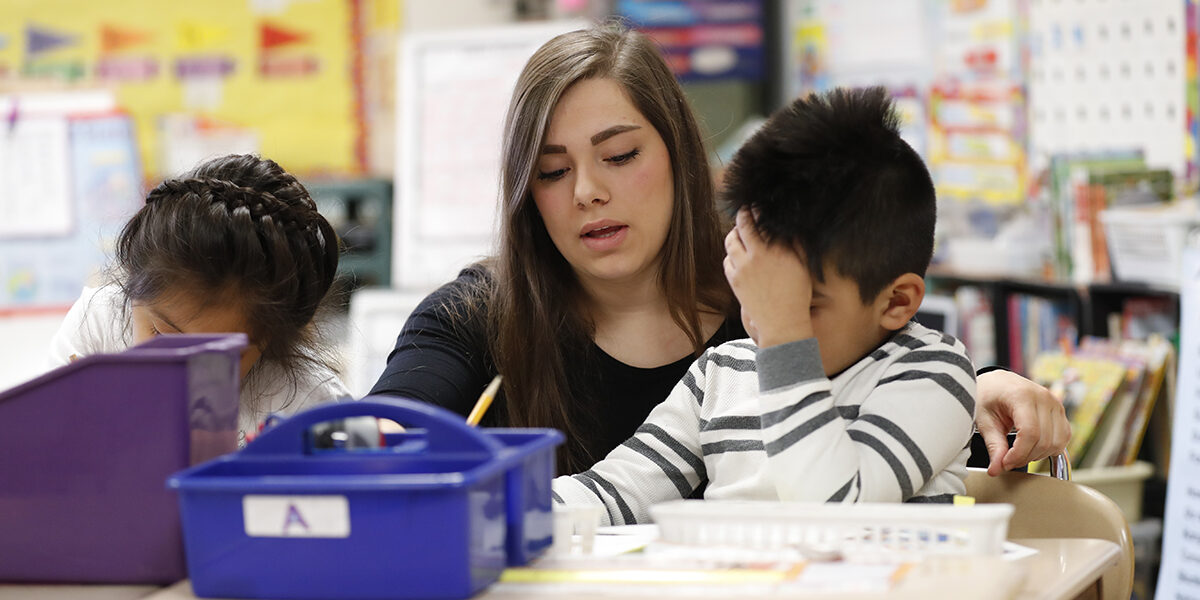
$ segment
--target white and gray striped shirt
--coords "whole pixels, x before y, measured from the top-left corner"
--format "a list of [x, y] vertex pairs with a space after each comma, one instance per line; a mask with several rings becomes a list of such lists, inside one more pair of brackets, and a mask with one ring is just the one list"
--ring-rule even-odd
[[554, 500], [570, 504], [602, 504], [607, 510], [605, 524], [649, 523], [649, 507], [657, 503], [692, 496], [702, 485], [704, 498], [845, 502], [946, 501], [963, 492], [975, 404], [975, 374], [962, 344], [952, 337], [911, 322], [869, 355], [831, 379], [824, 375], [815, 338], [763, 349], [748, 339], [729, 342], [705, 352], [633, 436], [586, 472], [553, 480]]

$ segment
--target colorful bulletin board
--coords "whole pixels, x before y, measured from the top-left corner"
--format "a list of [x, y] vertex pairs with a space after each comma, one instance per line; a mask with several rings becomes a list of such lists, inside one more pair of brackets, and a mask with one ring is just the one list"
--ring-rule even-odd
[[113, 88], [119, 106], [133, 117], [145, 171], [149, 177], [164, 176], [214, 146], [256, 150], [300, 174], [352, 174], [361, 172], [366, 162], [361, 112], [358, 46], [360, 0], [210, 0], [203, 2], [163, 2], [159, 0], [114, 0], [94, 3], [71, 0], [8, 0], [0, 3], [0, 89], [16, 90], [44, 85]]
[[[121, 227], [141, 204], [142, 176], [130, 120], [126, 115], [109, 113], [84, 116], [47, 112], [28, 114], [7, 126], [10, 130], [0, 141], [0, 221], [7, 225], [0, 229], [0, 316], [40, 310], [64, 311], [79, 295], [84, 284], [95, 281], [111, 253], [113, 242]], [[11, 104], [11, 98], [0, 96], [0, 105]], [[22, 96], [26, 105], [41, 101]]]
[[764, 13], [763, 0], [617, 0], [614, 11], [652, 38], [662, 47], [666, 60], [678, 78], [685, 82], [736, 79], [754, 81], [763, 79], [765, 68], [764, 33], [763, 29]]

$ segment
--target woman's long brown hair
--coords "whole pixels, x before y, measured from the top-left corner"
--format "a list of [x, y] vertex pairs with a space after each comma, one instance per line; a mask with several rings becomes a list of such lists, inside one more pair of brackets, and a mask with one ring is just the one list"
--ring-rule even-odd
[[682, 90], [663, 59], [657, 46], [645, 36], [615, 22], [558, 36], [541, 47], [527, 63], [516, 84], [506, 119], [501, 179], [502, 227], [497, 258], [491, 264], [495, 276], [489, 289], [489, 335], [496, 366], [503, 375], [509, 426], [557, 427], [568, 440], [558, 453], [559, 472], [572, 473], [588, 469], [600, 456], [592, 456], [584, 439], [588, 434], [578, 417], [595, 411], [572, 409], [570, 403], [590, 401], [572, 381], [579, 377], [568, 373], [565, 365], [586, 356], [593, 343], [594, 327], [582, 309], [582, 293], [571, 267], [554, 246], [533, 201], [530, 188], [552, 111], [566, 90], [581, 79], [608, 78], [618, 83], [663, 139], [670, 154], [675, 198], [670, 228], [661, 256], [660, 282], [675, 322], [689, 337], [698, 356], [706, 342], [700, 319], [701, 309], [728, 314], [734, 303], [721, 269], [723, 224], [714, 204], [713, 184], [699, 127]]

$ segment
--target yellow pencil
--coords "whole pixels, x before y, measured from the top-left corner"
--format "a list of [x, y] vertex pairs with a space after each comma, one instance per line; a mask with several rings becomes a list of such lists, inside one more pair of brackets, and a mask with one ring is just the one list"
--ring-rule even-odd
[[501, 375], [496, 375], [480, 396], [475, 404], [466, 421], [469, 426], [476, 426], [480, 421], [492, 402], [501, 382]]

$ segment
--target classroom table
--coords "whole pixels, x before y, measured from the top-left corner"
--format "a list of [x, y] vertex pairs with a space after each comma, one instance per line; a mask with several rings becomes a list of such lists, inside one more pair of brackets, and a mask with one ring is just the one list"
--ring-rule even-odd
[[[1118, 562], [1120, 551], [1117, 545], [1104, 539], [1013, 539], [1017, 543], [1037, 550], [1038, 554], [1014, 560], [986, 557], [930, 559], [919, 564], [896, 588], [886, 593], [866, 594], [806, 594], [799, 597], [805, 600], [876, 600], [882, 598], [924, 600], [942, 598], [1065, 600], [1097, 597], [1097, 584], [1101, 573]], [[0, 600], [32, 599], [39, 600], [122, 600], [140, 598], [147, 600], [196, 600], [187, 580], [162, 589], [144, 586], [30, 586], [0, 585]], [[497, 584], [475, 596], [475, 600], [512, 600], [518, 598], [552, 597], [548, 595], [531, 594], [519, 587]], [[661, 592], [643, 597], [654, 600], [663, 600], [671, 595]]]

